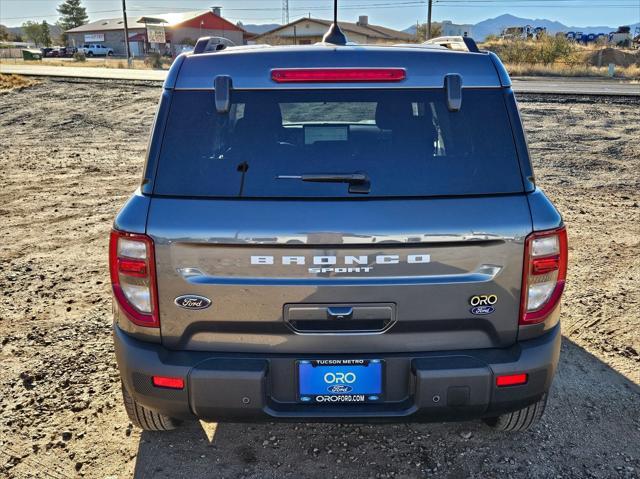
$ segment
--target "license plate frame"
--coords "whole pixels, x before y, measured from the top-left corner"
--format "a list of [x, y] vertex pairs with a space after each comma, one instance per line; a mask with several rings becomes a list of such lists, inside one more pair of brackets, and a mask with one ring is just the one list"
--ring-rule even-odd
[[378, 359], [307, 359], [296, 361], [296, 384], [297, 402], [304, 404], [340, 405], [353, 404], [378, 403], [383, 401], [385, 386], [385, 365], [384, 360]]

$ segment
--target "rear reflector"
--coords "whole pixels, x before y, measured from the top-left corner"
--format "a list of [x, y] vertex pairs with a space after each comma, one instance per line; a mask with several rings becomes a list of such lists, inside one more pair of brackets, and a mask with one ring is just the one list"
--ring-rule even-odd
[[527, 383], [528, 375], [524, 373], [521, 374], [506, 375], [496, 376], [496, 386], [500, 387], [509, 386], [519, 385]]
[[175, 389], [184, 389], [184, 381], [182, 378], [170, 377], [157, 376], [153, 376], [152, 379], [153, 384], [155, 387], [159, 387]]
[[406, 79], [406, 71], [402, 68], [305, 68], [303, 69], [272, 69], [271, 74], [272, 81], [279, 83], [348, 82], [397, 82]]

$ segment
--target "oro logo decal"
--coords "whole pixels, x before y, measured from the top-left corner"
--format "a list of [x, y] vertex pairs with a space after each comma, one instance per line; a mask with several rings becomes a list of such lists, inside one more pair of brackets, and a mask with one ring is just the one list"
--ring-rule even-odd
[[498, 299], [497, 295], [493, 294], [487, 295], [476, 295], [471, 297], [469, 301], [470, 305], [474, 307], [479, 306], [491, 306], [497, 303]]
[[178, 297], [174, 300], [175, 304], [180, 307], [186, 309], [195, 310], [206, 309], [212, 304], [211, 300], [205, 297], [197, 295], [184, 295]]

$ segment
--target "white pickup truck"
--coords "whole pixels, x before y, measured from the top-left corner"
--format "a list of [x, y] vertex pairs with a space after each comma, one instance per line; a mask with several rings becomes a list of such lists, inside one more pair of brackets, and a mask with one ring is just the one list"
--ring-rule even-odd
[[95, 56], [113, 56], [114, 53], [112, 49], [99, 44], [86, 44], [79, 48], [78, 47], [78, 52], [83, 52], [86, 56], [90, 57]]

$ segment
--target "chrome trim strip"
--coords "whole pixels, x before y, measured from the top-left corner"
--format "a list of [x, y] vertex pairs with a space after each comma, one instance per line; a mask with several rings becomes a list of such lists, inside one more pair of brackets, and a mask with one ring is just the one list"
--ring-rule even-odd
[[233, 285], [256, 286], [327, 286], [362, 285], [373, 286], [433, 284], [478, 283], [493, 281], [503, 268], [497, 265], [481, 265], [474, 271], [469, 273], [444, 275], [396, 276], [382, 277], [378, 276], [364, 277], [303, 277], [297, 278], [277, 277], [240, 277], [214, 276], [208, 275], [195, 268], [178, 268], [178, 272], [188, 283], [196, 285]]

